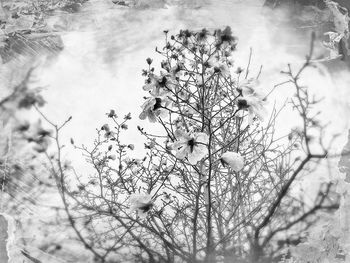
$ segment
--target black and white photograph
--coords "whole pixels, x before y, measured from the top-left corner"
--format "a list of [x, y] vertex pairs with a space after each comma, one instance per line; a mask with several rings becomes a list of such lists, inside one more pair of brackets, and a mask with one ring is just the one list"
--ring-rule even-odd
[[350, 263], [350, 0], [0, 0], [0, 263]]

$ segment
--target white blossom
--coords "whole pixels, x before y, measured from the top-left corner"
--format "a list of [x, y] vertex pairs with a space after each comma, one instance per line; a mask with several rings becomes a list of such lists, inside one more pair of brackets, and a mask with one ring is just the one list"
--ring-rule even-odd
[[259, 93], [257, 91], [259, 83], [256, 79], [245, 79], [239, 83], [237, 89], [241, 92], [242, 96], [246, 96], [251, 95], [255, 93]]
[[221, 162], [225, 165], [229, 165], [233, 170], [237, 172], [244, 168], [244, 158], [238, 153], [229, 151], [222, 154], [221, 158]]
[[130, 195], [130, 200], [129, 198], [130, 206], [130, 212], [138, 211], [137, 212], [140, 217], [145, 217], [150, 210], [153, 206], [153, 203], [151, 195], [147, 194], [139, 194], [135, 193]]
[[170, 101], [166, 98], [162, 97], [151, 97], [146, 100], [142, 106], [143, 110], [139, 116], [140, 119], [145, 120], [147, 117], [151, 123], [152, 121], [153, 123], [157, 121], [157, 117], [166, 117], [168, 112], [165, 108], [170, 105]]
[[176, 134], [177, 141], [170, 146], [176, 151], [176, 157], [180, 159], [187, 157], [189, 162], [194, 165], [204, 157], [207, 153], [207, 146], [209, 139], [208, 135], [204, 133], [195, 133], [191, 132], [187, 133], [177, 129]]
[[247, 93], [237, 99], [237, 104], [239, 108], [240, 109], [248, 111], [249, 117], [249, 122], [251, 123], [254, 117], [255, 116], [256, 116], [262, 121], [263, 121], [268, 113], [267, 113], [265, 97], [261, 94], [255, 91], [254, 91], [250, 93], [251, 94]]
[[152, 95], [156, 97], [159, 96], [164, 96], [169, 93], [169, 91], [174, 89], [177, 84], [176, 80], [171, 75], [162, 73], [161, 76], [151, 75], [150, 75], [145, 84], [143, 88], [144, 90], [149, 91]]
[[211, 74], [215, 73], [219, 73], [224, 77], [229, 77], [230, 75], [230, 71], [226, 61], [223, 59], [218, 60], [217, 58], [213, 58], [208, 61], [208, 62], [210, 69]]

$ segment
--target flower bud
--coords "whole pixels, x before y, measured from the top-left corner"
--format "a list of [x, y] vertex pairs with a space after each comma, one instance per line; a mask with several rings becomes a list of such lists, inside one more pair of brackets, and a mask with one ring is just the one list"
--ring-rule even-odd
[[223, 165], [229, 165], [233, 170], [237, 172], [244, 168], [244, 158], [238, 153], [234, 152], [230, 152], [228, 151], [223, 154], [220, 159]]

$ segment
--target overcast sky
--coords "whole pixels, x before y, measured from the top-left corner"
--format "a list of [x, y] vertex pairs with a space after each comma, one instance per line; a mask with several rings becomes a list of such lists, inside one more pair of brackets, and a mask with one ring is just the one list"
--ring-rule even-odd
[[[263, 65], [261, 80], [262, 89], [268, 91], [276, 84], [286, 79], [279, 73], [289, 62], [297, 67], [303, 60], [302, 54], [306, 53], [309, 41], [306, 36], [299, 36], [285, 27], [281, 27], [275, 22], [285, 20], [284, 14], [275, 14], [275, 18], [261, 9], [261, 1], [217, 1], [203, 1], [201, 6], [194, 1], [189, 7], [173, 6], [133, 9], [117, 7], [108, 1], [90, 1], [80, 13], [60, 18], [59, 22], [69, 24], [69, 32], [62, 35], [65, 48], [56, 59], [42, 65], [37, 71], [38, 84], [46, 87], [43, 94], [48, 103], [44, 110], [51, 119], [61, 122], [72, 114], [74, 120], [65, 128], [63, 140], [68, 143], [69, 138], [73, 137], [77, 144], [91, 144], [95, 134], [95, 128], [100, 127], [106, 120], [105, 113], [114, 108], [120, 116], [131, 111], [133, 118], [128, 134], [127, 143], [136, 143], [135, 156], [142, 152], [142, 140], [135, 126], [140, 125], [150, 130], [156, 130], [156, 125], [137, 119], [145, 93], [142, 89], [144, 79], [141, 75], [141, 71], [146, 65], [145, 60], [148, 56], [154, 58], [156, 68], [159, 58], [154, 51], [155, 46], [161, 47], [164, 43], [163, 30], [170, 30], [170, 34], [177, 33], [180, 29], [221, 28], [227, 25], [231, 26], [235, 35], [239, 38], [238, 49], [236, 53], [236, 66], [245, 67], [249, 53], [249, 47], [253, 48], [252, 76], [258, 73], [259, 67]], [[331, 77], [326, 68], [321, 70], [312, 70], [307, 73], [304, 79], [319, 96], [327, 96], [321, 107], [325, 120], [333, 122], [329, 129], [330, 132], [341, 132], [345, 135], [338, 145], [345, 144], [347, 121], [344, 117], [349, 115], [349, 106], [345, 98], [349, 96], [348, 86], [350, 79], [348, 72], [341, 71]], [[286, 132], [296, 124], [290, 112], [287, 111], [279, 125], [281, 131]], [[292, 94], [290, 88], [282, 87], [272, 95], [271, 105], [276, 97], [279, 103], [284, 102], [287, 97]], [[81, 166], [81, 159], [78, 154], [72, 160]], [[68, 154], [72, 154], [69, 149]]]

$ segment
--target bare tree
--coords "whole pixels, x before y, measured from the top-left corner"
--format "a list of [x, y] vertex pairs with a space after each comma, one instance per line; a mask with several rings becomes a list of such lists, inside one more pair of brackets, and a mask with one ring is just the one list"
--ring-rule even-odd
[[[290, 189], [296, 179], [311, 173], [321, 160], [327, 157], [328, 146], [324, 145], [322, 137], [324, 129], [314, 110], [319, 102], [299, 81], [305, 69], [312, 64], [313, 41], [304, 65], [296, 71], [289, 65], [285, 74], [288, 78], [285, 83], [292, 83], [295, 88], [295, 95], [290, 102], [299, 114], [302, 125], [284, 136], [276, 138], [278, 116], [283, 109], [274, 109], [269, 114], [266, 105], [269, 96], [262, 93], [258, 84], [260, 72], [254, 77], [250, 77], [251, 55], [245, 69], [232, 66], [237, 41], [227, 26], [222, 30], [209, 31], [205, 29], [197, 32], [183, 30], [171, 37], [165, 30], [165, 46], [155, 51], [163, 57], [160, 74], [156, 74], [152, 59], [147, 59], [148, 68], [142, 72], [146, 79], [144, 88], [147, 93], [140, 118], [161, 125], [165, 131], [161, 134], [153, 134], [138, 126], [145, 139], [146, 156], [142, 159], [133, 159], [129, 157], [134, 145], [121, 142], [121, 134], [127, 131], [130, 113], [120, 119], [112, 109], [107, 115], [110, 121], [97, 130], [97, 135], [92, 148], [74, 145], [76, 149], [81, 151], [95, 172], [87, 176], [65, 165], [61, 154], [63, 146], [60, 141], [60, 132], [70, 119], [59, 125], [50, 120], [36, 105], [35, 108], [54, 130], [52, 134], [45, 136], [53, 139], [57, 152], [53, 158], [44, 147], [43, 152], [47, 157], [70, 223], [78, 238], [95, 257], [98, 262], [277, 262], [280, 258], [282, 249], [295, 235], [295, 240], [300, 239], [302, 232], [317, 220], [317, 211], [337, 209], [337, 203], [329, 197], [332, 192], [332, 184], [321, 186], [313, 204], [308, 203], [301, 197], [290, 195]], [[320, 135], [313, 139], [314, 130]]]

